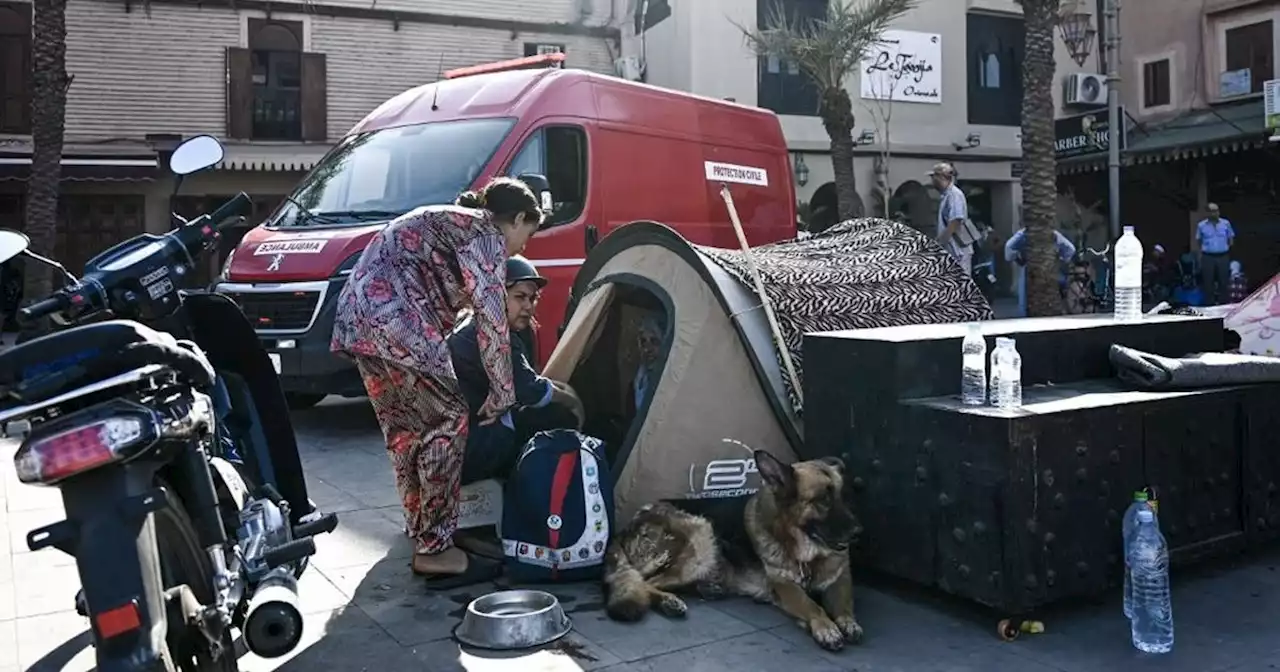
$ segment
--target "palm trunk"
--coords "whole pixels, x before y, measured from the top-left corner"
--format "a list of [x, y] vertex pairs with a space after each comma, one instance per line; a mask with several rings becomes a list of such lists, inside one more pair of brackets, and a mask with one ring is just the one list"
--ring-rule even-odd
[[820, 116], [831, 143], [831, 158], [833, 166], [834, 182], [837, 194], [839, 220], [843, 221], [863, 215], [862, 203], [857, 193], [856, 175], [854, 169], [854, 142], [853, 135], [855, 120], [851, 99], [847, 91], [842, 88], [833, 88], [823, 91], [820, 109]]
[[[31, 172], [25, 209], [25, 230], [31, 241], [31, 250], [48, 257], [53, 254], [57, 239], [56, 227], [61, 174], [67, 92], [70, 80], [66, 71], [66, 0], [34, 0], [32, 45], [33, 79], [32, 95], [33, 145]], [[26, 263], [25, 269], [24, 301], [29, 302], [41, 299], [52, 291], [51, 269], [36, 263]]]
[[1054, 51], [1054, 30], [1060, 0], [1022, 0], [1025, 25], [1025, 54], [1023, 67], [1022, 140], [1024, 171], [1021, 178], [1024, 224], [1027, 230], [1027, 308], [1029, 316], [1049, 316], [1063, 314], [1063, 304], [1059, 288], [1059, 261], [1057, 257], [1054, 232], [1056, 216], [1056, 161], [1054, 153], [1054, 116], [1052, 86], [1055, 72]]

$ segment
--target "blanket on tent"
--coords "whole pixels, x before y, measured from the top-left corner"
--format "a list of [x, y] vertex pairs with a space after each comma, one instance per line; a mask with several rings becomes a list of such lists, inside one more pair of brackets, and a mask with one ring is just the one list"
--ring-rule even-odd
[[[906, 225], [878, 218], [863, 218], [846, 221], [811, 237], [752, 248], [751, 253], [773, 306], [787, 347], [803, 381], [802, 345], [804, 333], [810, 332], [984, 320], [994, 317], [986, 298], [954, 259], [932, 240]], [[698, 250], [754, 292], [755, 288], [743, 251], [698, 246]], [[799, 396], [788, 378], [786, 384], [792, 404], [799, 410]], [[774, 343], [780, 366], [783, 358]]]
[[1228, 353], [1202, 353], [1176, 358], [1165, 357], [1113, 344], [1110, 349], [1109, 358], [1120, 380], [1141, 390], [1162, 390], [1191, 389], [1253, 383], [1280, 382], [1280, 359], [1274, 357]]

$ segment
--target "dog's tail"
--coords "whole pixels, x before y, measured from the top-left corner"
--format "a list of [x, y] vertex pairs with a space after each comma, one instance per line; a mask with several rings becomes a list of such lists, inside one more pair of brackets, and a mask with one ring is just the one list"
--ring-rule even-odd
[[631, 563], [621, 543], [612, 543], [607, 551], [606, 558], [604, 580], [606, 591], [606, 614], [615, 620], [632, 622], [640, 620], [649, 609], [652, 598], [652, 590], [642, 574]]

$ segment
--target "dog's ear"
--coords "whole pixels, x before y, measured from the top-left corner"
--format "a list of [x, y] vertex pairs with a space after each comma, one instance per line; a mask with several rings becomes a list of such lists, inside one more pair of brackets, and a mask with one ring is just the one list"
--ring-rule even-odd
[[845, 462], [840, 457], [834, 456], [829, 456], [820, 459], [820, 461], [835, 468], [842, 474], [845, 472], [846, 468]]
[[757, 470], [765, 484], [773, 490], [780, 492], [790, 492], [794, 487], [794, 472], [791, 466], [784, 464], [768, 452], [761, 450], [755, 450], [754, 454]]

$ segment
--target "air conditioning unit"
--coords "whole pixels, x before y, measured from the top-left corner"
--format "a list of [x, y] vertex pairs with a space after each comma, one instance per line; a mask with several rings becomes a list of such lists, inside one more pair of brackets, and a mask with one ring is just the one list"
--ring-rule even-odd
[[1063, 79], [1063, 100], [1065, 105], [1088, 106], [1098, 106], [1105, 105], [1107, 100], [1108, 86], [1105, 76], [1094, 73], [1077, 72], [1066, 74]]

